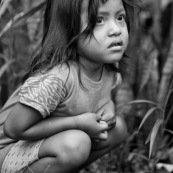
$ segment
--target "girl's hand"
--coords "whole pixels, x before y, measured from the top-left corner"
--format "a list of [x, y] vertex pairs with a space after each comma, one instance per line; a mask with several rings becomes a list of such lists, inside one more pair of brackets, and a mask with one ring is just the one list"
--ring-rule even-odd
[[[97, 136], [101, 137], [103, 136], [106, 137], [107, 140], [108, 136], [108, 132], [106, 131], [104, 131]], [[99, 120], [99, 124], [103, 125], [108, 123], [106, 123], [106, 122], [101, 120], [100, 122]], [[94, 139], [95, 142], [100, 142], [102, 140], [98, 139]]]
[[101, 120], [106, 122], [108, 124], [109, 128], [109, 130], [114, 127], [115, 127], [116, 123], [116, 118], [115, 114], [111, 113], [113, 112], [103, 111], [101, 115], [102, 119], [101, 117]]
[[92, 113], [86, 113], [76, 116], [76, 120], [77, 128], [84, 131], [85, 132], [93, 139], [96, 140], [106, 140], [108, 136], [106, 132], [104, 132], [108, 130], [108, 126], [107, 123], [100, 122], [101, 118], [102, 117], [98, 114]]
[[110, 129], [114, 127], [115, 127], [116, 123], [115, 108], [113, 101], [110, 101], [105, 105], [99, 110], [98, 109], [97, 115], [98, 113], [101, 117], [101, 120], [106, 122], [108, 124], [109, 128]]

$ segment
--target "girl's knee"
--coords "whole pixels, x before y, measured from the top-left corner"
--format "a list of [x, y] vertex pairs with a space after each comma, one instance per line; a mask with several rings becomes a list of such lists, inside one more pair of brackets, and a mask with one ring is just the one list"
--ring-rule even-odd
[[89, 136], [85, 133], [81, 131], [75, 130], [71, 132], [71, 134], [70, 138], [66, 138], [63, 143], [62, 150], [63, 151], [62, 158], [65, 162], [68, 162], [72, 164], [81, 164], [87, 160], [89, 156], [91, 148], [91, 141]]
[[110, 132], [110, 143], [114, 146], [121, 144], [124, 140], [125, 142], [125, 140], [127, 136], [127, 127], [125, 122], [124, 119], [118, 116], [117, 117], [115, 129], [114, 127]]
[[[46, 153], [46, 154], [49, 158], [50, 154], [53, 158], [54, 156], [54, 162], [56, 159], [57, 164], [66, 165], [68, 165], [74, 167], [80, 166], [82, 164], [88, 159], [90, 153], [91, 147], [91, 142], [90, 138], [85, 132], [77, 130], [69, 130], [57, 134], [48, 139], [46, 139], [47, 141], [42, 145], [44, 145], [42, 151], [45, 150], [43, 149], [47, 150]], [[41, 156], [46, 158], [45, 154]], [[48, 148], [49, 149], [45, 149], [47, 146]]]
[[120, 138], [120, 140], [122, 140], [126, 139], [127, 135], [127, 128], [126, 123], [124, 119], [118, 116], [117, 115], [117, 119], [116, 128], [115, 128], [117, 132], [117, 134]]

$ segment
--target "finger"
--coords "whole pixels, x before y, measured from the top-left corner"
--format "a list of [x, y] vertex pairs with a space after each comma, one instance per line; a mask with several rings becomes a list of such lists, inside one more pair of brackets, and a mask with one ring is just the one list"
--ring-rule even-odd
[[116, 124], [116, 120], [114, 118], [113, 120], [107, 121], [108, 126], [115, 126]]
[[102, 114], [102, 120], [107, 122], [110, 121], [114, 120], [115, 119], [115, 115], [110, 112], [104, 112], [104, 114]]
[[114, 126], [116, 125], [109, 125], [108, 127], [108, 131], [116, 127]]
[[106, 121], [110, 120], [110, 115], [106, 112], [105, 111], [103, 115], [102, 113], [102, 116], [101, 120]]
[[93, 139], [93, 141], [97, 143], [101, 141], [100, 139]]
[[102, 129], [105, 130], [103, 129], [107, 129], [108, 125], [107, 122], [101, 120], [99, 123], [100, 124]]
[[106, 121], [101, 120], [99, 123], [102, 125], [106, 125], [107, 124]]
[[97, 115], [98, 113], [101, 117], [104, 112], [101, 108], [98, 112], [97, 110]]
[[96, 115], [96, 119], [98, 123], [100, 121], [102, 117], [100, 116], [102, 115], [97, 113]]
[[97, 140], [107, 140], [108, 136], [108, 135], [107, 131], [105, 131], [101, 133], [97, 136]]

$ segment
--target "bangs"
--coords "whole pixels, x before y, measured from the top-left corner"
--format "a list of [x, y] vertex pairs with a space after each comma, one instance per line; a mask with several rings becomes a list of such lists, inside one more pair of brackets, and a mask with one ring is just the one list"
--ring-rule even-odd
[[81, 34], [85, 35], [87, 38], [87, 36], [91, 36], [93, 35], [93, 31], [96, 24], [97, 15], [99, 6], [100, 6], [100, 0], [89, 0], [88, 11], [88, 24], [86, 28]]

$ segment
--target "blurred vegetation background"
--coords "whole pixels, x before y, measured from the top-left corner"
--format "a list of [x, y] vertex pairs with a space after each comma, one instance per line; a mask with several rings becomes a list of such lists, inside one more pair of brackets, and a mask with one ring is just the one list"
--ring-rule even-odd
[[[138, 23], [137, 29], [132, 32], [132, 35], [127, 53], [129, 58], [127, 60], [128, 67], [127, 72], [123, 77], [123, 84], [117, 89], [116, 98], [116, 113], [124, 117], [127, 123], [129, 134], [127, 140], [120, 146], [113, 151], [81, 171], [81, 173], [149, 173], [168, 173], [173, 171], [173, 150], [172, 145], [173, 123], [173, 84], [172, 80], [173, 72], [173, 0], [141, 0], [143, 5], [137, 19]], [[45, 4], [45, 0], [0, 0], [0, 11], [0, 107], [2, 107], [13, 91], [21, 84], [21, 80], [27, 69], [30, 62], [30, 57], [33, 51], [40, 42], [42, 31], [42, 20]]]

